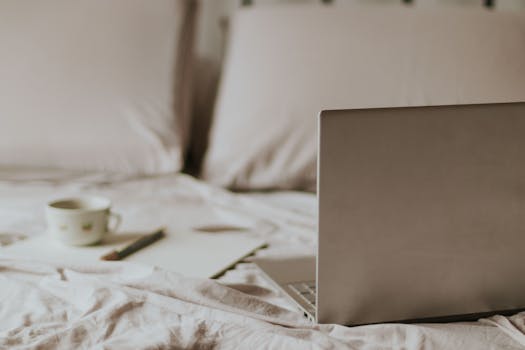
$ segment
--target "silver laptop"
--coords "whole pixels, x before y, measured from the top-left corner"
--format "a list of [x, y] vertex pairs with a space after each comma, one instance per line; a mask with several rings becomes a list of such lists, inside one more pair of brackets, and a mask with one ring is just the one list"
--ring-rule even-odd
[[509, 313], [525, 308], [525, 103], [496, 104], [322, 111], [319, 118], [318, 190], [319, 212], [319, 242], [317, 259], [309, 257], [287, 261], [258, 260], [257, 264], [304, 312], [306, 316], [317, 322], [353, 325], [395, 321], [444, 321], [470, 319], [493, 313]]

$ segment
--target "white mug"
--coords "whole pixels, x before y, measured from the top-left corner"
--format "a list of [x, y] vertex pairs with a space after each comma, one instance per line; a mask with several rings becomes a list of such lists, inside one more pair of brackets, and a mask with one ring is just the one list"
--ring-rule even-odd
[[[116, 231], [121, 222], [121, 216], [110, 211], [111, 204], [110, 200], [100, 197], [78, 197], [74, 198], [63, 199], [50, 202], [46, 208], [46, 215], [48, 230], [47, 232], [65, 244], [78, 246], [94, 244], [100, 241], [107, 233]], [[109, 230], [109, 224], [110, 218], [116, 219], [113, 227]]]

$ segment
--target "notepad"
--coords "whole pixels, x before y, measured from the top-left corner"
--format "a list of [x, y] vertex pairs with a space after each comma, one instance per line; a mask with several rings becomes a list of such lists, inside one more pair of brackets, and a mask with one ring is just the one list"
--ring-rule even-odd
[[[265, 245], [265, 241], [250, 236], [246, 233], [236, 232], [229, 233], [225, 232], [215, 234], [195, 232], [179, 232], [175, 233], [168, 230], [164, 238], [127, 257], [126, 261], [156, 266], [191, 277], [204, 278], [213, 278], [219, 275], [242, 259]], [[9, 246], [0, 248], [0, 255], [19, 256], [38, 260], [62, 263], [79, 264], [87, 264], [100, 261], [100, 257], [113, 249], [118, 249], [125, 246], [145, 233], [130, 234], [122, 233], [107, 236], [101, 244], [92, 246], [82, 247], [67, 246], [45, 234], [16, 243]]]

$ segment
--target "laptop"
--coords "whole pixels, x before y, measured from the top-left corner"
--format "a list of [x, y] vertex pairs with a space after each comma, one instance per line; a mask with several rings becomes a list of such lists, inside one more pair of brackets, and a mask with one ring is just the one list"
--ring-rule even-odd
[[444, 321], [469, 320], [496, 313], [507, 314], [525, 310], [525, 131], [525, 103], [466, 105], [321, 111], [319, 119], [318, 191], [318, 256], [287, 260], [257, 260], [257, 265], [313, 322], [352, 325], [405, 321]]

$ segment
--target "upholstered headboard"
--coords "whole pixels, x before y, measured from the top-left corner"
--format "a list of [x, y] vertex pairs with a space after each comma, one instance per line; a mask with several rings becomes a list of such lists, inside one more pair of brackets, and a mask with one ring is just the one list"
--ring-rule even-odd
[[[495, 0], [483, 0], [483, 5], [487, 7], [494, 7], [495, 3]], [[244, 6], [251, 5], [255, 2], [252, 0], [241, 0], [241, 4]], [[335, 1], [333, 0], [320, 0], [321, 2], [326, 3], [331, 3]], [[404, 3], [412, 3], [415, 1], [413, 0], [400, 0]]]

